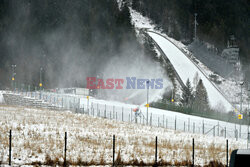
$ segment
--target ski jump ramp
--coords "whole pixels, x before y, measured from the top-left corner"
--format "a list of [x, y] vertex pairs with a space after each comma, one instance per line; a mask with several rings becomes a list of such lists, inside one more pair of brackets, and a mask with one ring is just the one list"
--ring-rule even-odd
[[235, 110], [233, 106], [226, 98], [222, 93], [209, 79], [195, 63], [183, 52], [174, 44], [162, 35], [152, 31], [146, 31], [146, 32], [158, 46], [162, 51], [170, 62], [178, 74], [183, 83], [186, 83], [187, 79], [189, 79], [193, 87], [193, 81], [196, 75], [198, 74], [199, 78], [202, 79], [204, 85], [207, 91], [210, 106], [213, 108], [216, 108], [223, 105], [227, 112]]

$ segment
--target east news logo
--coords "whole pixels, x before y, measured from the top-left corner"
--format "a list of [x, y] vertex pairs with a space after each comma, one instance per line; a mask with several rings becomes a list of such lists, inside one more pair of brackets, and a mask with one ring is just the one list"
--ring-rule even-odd
[[[146, 88], [155, 89], [162, 89], [163, 87], [163, 79], [160, 78], [156, 79], [138, 79], [135, 77], [126, 77], [126, 79], [122, 79], [120, 78], [118, 79], [110, 78], [103, 80], [105, 79], [101, 79], [94, 77], [88, 77], [86, 78], [87, 82], [87, 88], [90, 89], [148, 89]], [[125, 81], [126, 81], [126, 85], [124, 86]]]

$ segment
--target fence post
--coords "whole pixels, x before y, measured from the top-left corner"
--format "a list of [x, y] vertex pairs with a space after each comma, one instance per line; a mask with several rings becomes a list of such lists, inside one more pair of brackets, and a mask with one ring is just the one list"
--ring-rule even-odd
[[64, 156], [64, 166], [66, 166], [66, 157], [67, 153], [66, 155], [67, 149], [67, 132], [65, 132], [65, 143]]
[[213, 128], [213, 135], [215, 138], [215, 125]]
[[249, 147], [248, 148], [249, 141], [249, 134], [250, 134], [248, 129], [247, 138], [247, 150]]
[[113, 135], [113, 166], [115, 166], [115, 135]]
[[176, 126], [177, 120], [176, 119], [177, 119], [175, 115], [175, 129], [175, 131], [177, 127]]
[[159, 126], [159, 116], [158, 118], [158, 128]]
[[152, 127], [152, 114], [151, 112], [150, 119], [150, 124]]
[[219, 120], [218, 123], [218, 127], [217, 130], [218, 128], [217, 136], [219, 136]]
[[193, 122], [193, 133], [195, 133], [195, 122]]
[[226, 126], [225, 128], [225, 139], [226, 137]]
[[234, 132], [236, 140], [237, 142], [237, 132], [236, 125], [235, 123], [235, 127], [234, 130], [235, 128]]
[[122, 123], [123, 121], [123, 114], [124, 108], [122, 106]]
[[248, 124], [247, 133], [247, 148], [248, 150], [249, 138], [249, 126]]
[[[137, 113], [136, 115], [136, 111], [133, 115], [134, 115], [134, 122], [136, 123], [140, 123], [141, 125], [141, 115], [138, 119]], [[132, 120], [132, 117], [131, 118]]]
[[10, 130], [9, 135], [9, 166], [11, 166], [11, 152], [12, 148], [11, 150], [12, 142], [11, 144], [12, 138], [12, 130]]
[[240, 121], [240, 125], [239, 134], [239, 138], [241, 138], [241, 123]]
[[155, 146], [155, 166], [157, 166], [157, 137], [156, 135]]
[[106, 117], [106, 103], [105, 105], [105, 119]]
[[[78, 98], [78, 106], [79, 110], [81, 107], [80, 104], [81, 106], [80, 99], [81, 98]], [[58, 95], [56, 98], [57, 103], [56, 101], [57, 104], [58, 102]], [[81, 111], [81, 110], [80, 109], [80, 111]], [[83, 114], [84, 114], [84, 113], [83, 112]]]
[[122, 123], [123, 121], [123, 110], [122, 112]]
[[162, 127], [164, 128], [164, 123], [165, 119], [164, 118], [164, 114], [163, 116], [163, 123]]
[[168, 128], [168, 119], [166, 117], [166, 128]]
[[64, 104], [63, 103], [63, 96], [62, 99], [62, 109]]
[[[135, 123], [137, 124], [138, 119], [135, 113]], [[141, 123], [141, 116], [140, 118], [140, 125]]]
[[99, 113], [98, 115], [99, 111], [99, 104], [97, 102], [97, 115], [99, 118]]
[[226, 167], [228, 167], [228, 140], [226, 140]]
[[190, 118], [188, 118], [188, 132], [190, 132]]
[[202, 132], [204, 136], [205, 130], [204, 123], [204, 119], [202, 122]]
[[106, 108], [106, 104], [105, 104], [104, 117], [105, 118], [107, 118]]
[[131, 114], [130, 112], [131, 117], [131, 121], [129, 122], [132, 122], [132, 107], [131, 109]]
[[184, 122], [184, 133], [185, 131], [185, 120]]
[[192, 153], [193, 151], [192, 158], [192, 166], [194, 167], [194, 146], [195, 148], [194, 143], [194, 139], [193, 137], [192, 144]]

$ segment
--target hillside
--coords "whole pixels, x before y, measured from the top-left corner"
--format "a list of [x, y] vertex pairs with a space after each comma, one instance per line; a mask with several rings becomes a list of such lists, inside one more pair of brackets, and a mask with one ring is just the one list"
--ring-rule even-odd
[[190, 43], [193, 41], [194, 33], [194, 14], [197, 13], [197, 23], [198, 21], [197, 35], [200, 40], [208, 42], [214, 44], [218, 49], [222, 50], [226, 45], [230, 35], [235, 35], [240, 47], [241, 51], [241, 56], [242, 60], [249, 60], [249, 47], [250, 33], [249, 29], [250, 21], [249, 19], [250, 15], [249, 9], [250, 5], [249, 1], [245, 0], [229, 0], [231, 1], [223, 0], [218, 1], [216, 0], [181, 0], [177, 1], [171, 0], [159, 0], [155, 1], [147, 0], [132, 0], [132, 8], [153, 20], [153, 22], [163, 29], [165, 33], [169, 36], [186, 43]]
[[[207, 45], [199, 46], [202, 43], [196, 42], [190, 45], [186, 45], [181, 42], [170, 37], [167, 34], [162, 28], [153, 22], [153, 20], [130, 8], [131, 18], [132, 24], [135, 26], [138, 38], [141, 38], [142, 35], [139, 30], [147, 30], [152, 31], [158, 33], [163, 36], [170, 41], [175, 45], [191, 59], [202, 72], [219, 90], [234, 107], [239, 111], [240, 109], [240, 94], [241, 90], [240, 85], [238, 80], [231, 76], [233, 66], [220, 56], [212, 53], [207, 50], [205, 46], [210, 44], [208, 43], [204, 43]], [[244, 85], [242, 90], [243, 112], [247, 111], [247, 100], [248, 96], [247, 85], [247, 81]], [[182, 91], [181, 87], [176, 81], [177, 87], [174, 89], [177, 99], [181, 97]], [[157, 56], [159, 59], [162, 55], [155, 46], [152, 50], [155, 50]], [[220, 111], [224, 110], [224, 108], [218, 105], [216, 107]], [[153, 43], [142, 38], [142, 42], [147, 43]], [[189, 77], [190, 81], [192, 82], [194, 81], [194, 77]], [[218, 103], [218, 99], [215, 95], [214, 101]], [[190, 68], [186, 68], [188, 73]], [[176, 60], [175, 63], [179, 63]]]

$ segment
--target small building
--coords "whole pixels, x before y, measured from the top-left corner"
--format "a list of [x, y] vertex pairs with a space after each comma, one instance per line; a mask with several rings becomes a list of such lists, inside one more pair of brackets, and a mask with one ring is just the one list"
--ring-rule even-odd
[[90, 93], [89, 89], [85, 88], [64, 88], [60, 89], [60, 91], [61, 93], [72, 94], [78, 95], [89, 96], [89, 91]]

